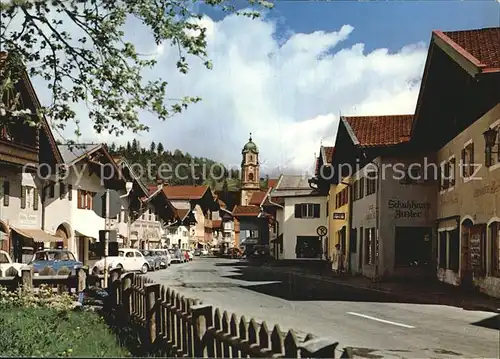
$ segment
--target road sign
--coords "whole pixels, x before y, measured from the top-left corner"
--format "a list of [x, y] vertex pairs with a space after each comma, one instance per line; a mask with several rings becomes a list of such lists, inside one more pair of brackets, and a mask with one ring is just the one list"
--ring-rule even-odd
[[324, 226], [319, 226], [316, 231], [319, 237], [320, 236], [325, 236], [327, 233], [327, 228]]
[[[106, 218], [106, 195], [107, 191], [103, 191], [95, 194], [92, 199], [92, 209], [98, 216], [102, 218]], [[109, 200], [109, 218], [113, 218], [117, 216], [121, 211], [122, 204], [121, 201], [120, 196], [118, 192], [114, 190], [109, 190], [110, 197]]]

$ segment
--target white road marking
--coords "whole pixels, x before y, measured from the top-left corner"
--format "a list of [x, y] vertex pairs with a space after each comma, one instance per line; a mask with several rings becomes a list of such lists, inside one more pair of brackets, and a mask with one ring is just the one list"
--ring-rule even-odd
[[354, 312], [347, 312], [347, 314], [348, 314], [369, 319], [380, 322], [394, 325], [399, 326], [406, 328], [414, 328], [416, 327], [405, 324], [395, 322], [377, 318], [375, 317], [370, 316]]

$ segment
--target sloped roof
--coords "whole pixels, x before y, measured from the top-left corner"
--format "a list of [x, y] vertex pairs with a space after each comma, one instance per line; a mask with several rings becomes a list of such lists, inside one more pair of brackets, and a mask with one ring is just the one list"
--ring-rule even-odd
[[268, 187], [272, 187], [274, 188], [277, 184], [279, 179], [269, 179], [268, 182]]
[[189, 210], [191, 209], [191, 205], [189, 201], [187, 200], [172, 200], [170, 201], [175, 208], [180, 209], [184, 209]]
[[204, 185], [196, 186], [187, 185], [171, 186], [167, 185], [163, 187], [164, 194], [165, 193], [169, 199], [179, 199], [194, 200], [201, 199], [205, 194], [209, 187]]
[[71, 164], [77, 162], [82, 159], [87, 155], [102, 148], [102, 144], [83, 144], [81, 145], [77, 144], [73, 146], [58, 145], [59, 152], [61, 153], [64, 163]]
[[384, 116], [343, 116], [342, 119], [349, 132], [353, 134], [360, 147], [386, 147], [401, 144], [409, 141], [414, 115], [386, 115]]
[[311, 188], [309, 184], [308, 180], [305, 176], [299, 175], [282, 175], [278, 184], [272, 191], [271, 189], [270, 195], [273, 200], [277, 197], [286, 197], [303, 196], [314, 195], [318, 194], [317, 189]]
[[[41, 126], [44, 132], [47, 137], [49, 144], [57, 164], [65, 162], [59, 150], [57, 145], [52, 131], [46, 117], [42, 116], [41, 122]], [[22, 81], [23, 80], [28, 92], [29, 97], [33, 102], [36, 108], [41, 108], [41, 104], [32, 83], [28, 73], [24, 68]], [[0, 70], [3, 70], [8, 57], [8, 53], [4, 51], [0, 51]]]
[[249, 202], [250, 205], [253, 205], [260, 206], [266, 196], [267, 192], [268, 191], [257, 191], [252, 193], [252, 196]]
[[477, 63], [478, 67], [483, 68], [483, 70], [500, 71], [500, 27], [496, 27], [492, 28], [488, 28], [457, 31], [445, 31], [447, 32], [434, 31], [433, 33], [442, 38], [460, 53], [463, 57], [471, 57], [472, 62]]
[[244, 206], [240, 205], [236, 205], [234, 209], [233, 210], [233, 215], [236, 216], [249, 216], [256, 217], [261, 211], [259, 206], [252, 205]]

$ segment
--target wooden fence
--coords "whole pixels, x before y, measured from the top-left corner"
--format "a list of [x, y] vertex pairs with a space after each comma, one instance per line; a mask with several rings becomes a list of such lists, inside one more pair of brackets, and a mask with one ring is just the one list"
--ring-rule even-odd
[[23, 287], [27, 289], [35, 289], [44, 284], [51, 286], [56, 286], [60, 289], [69, 292], [73, 291], [77, 293], [81, 292], [86, 289], [88, 277], [85, 269], [81, 268], [76, 269], [75, 274], [43, 275], [34, 275], [32, 267], [26, 267], [21, 269], [21, 276], [14, 276], [0, 277], [0, 285], [10, 290], [15, 290], [20, 287]]
[[147, 277], [128, 272], [122, 276], [115, 272], [110, 279], [110, 306], [116, 310], [119, 317], [129, 322], [139, 329], [146, 341], [145, 346], [166, 356], [190, 357], [241, 358], [251, 357], [296, 358], [335, 358], [337, 353], [340, 358], [350, 358], [348, 350], [341, 351], [337, 348], [339, 343], [329, 339], [315, 337], [309, 334], [300, 342], [292, 330], [285, 333], [276, 325], [271, 329], [265, 322], [258, 324], [253, 318], [249, 321], [243, 316], [239, 317], [204, 304], [197, 300], [187, 298], [172, 290], [155, 283]]

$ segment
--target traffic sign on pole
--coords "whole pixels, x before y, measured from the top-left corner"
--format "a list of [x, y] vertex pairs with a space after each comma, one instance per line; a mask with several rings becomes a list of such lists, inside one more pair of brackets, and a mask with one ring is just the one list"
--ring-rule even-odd
[[92, 209], [98, 216], [102, 218], [106, 218], [106, 196], [109, 192], [109, 218], [113, 218], [117, 216], [121, 211], [122, 205], [120, 195], [117, 191], [113, 190], [106, 190], [108, 191], [103, 191], [95, 194], [92, 199]]

